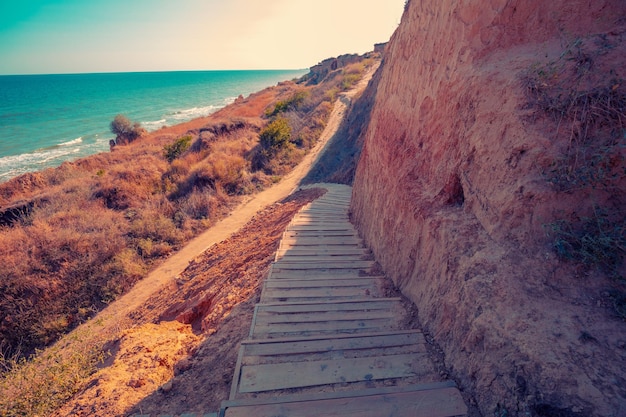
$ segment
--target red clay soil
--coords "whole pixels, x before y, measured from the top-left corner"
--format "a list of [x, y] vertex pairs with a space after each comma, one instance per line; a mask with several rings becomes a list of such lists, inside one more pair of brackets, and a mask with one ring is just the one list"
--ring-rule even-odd
[[[474, 392], [484, 416], [626, 416], [626, 321], [617, 313], [612, 291], [623, 291], [626, 265], [617, 270], [621, 282], [598, 269], [559, 259], [547, 232], [558, 218], [574, 222], [593, 215], [597, 205], [618, 211], [623, 220], [625, 192], [623, 123], [616, 131], [621, 144], [615, 148], [617, 173], [608, 196], [590, 186], [562, 193], [545, 179], [561, 158], [578, 126], [539, 114], [528, 98], [523, 76], [534, 71], [547, 85], [564, 74], [559, 67], [563, 62], [579, 75], [589, 71], [603, 81], [599, 86], [623, 98], [626, 61], [626, 4], [623, 0], [573, 1], [499, 0], [462, 2], [447, 0], [409, 0], [401, 23], [387, 47], [381, 77], [354, 183], [352, 212], [360, 232], [387, 273], [419, 309], [422, 322], [443, 349], [446, 362], [462, 389]], [[572, 84], [563, 96], [581, 86]]]

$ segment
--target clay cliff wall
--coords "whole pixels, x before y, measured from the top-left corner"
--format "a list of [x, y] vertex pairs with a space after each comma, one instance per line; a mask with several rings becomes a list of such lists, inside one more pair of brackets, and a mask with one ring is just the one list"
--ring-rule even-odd
[[[472, 393], [484, 415], [517, 415], [610, 416], [626, 415], [626, 327], [623, 319], [613, 313], [606, 288], [615, 288], [614, 278], [588, 269], [583, 271], [555, 256], [544, 228], [560, 214], [588, 213], [591, 190], [557, 193], [545, 177], [545, 171], [563, 148], [550, 132], [551, 122], [533, 116], [536, 111], [529, 107], [522, 78], [534, 66], [559, 58], [568, 46], [595, 33], [610, 42], [618, 60], [611, 73], [620, 79], [626, 78], [623, 48], [626, 2], [619, 0], [574, 1], [498, 0], [410, 0], [401, 22], [387, 47], [382, 73], [354, 184], [352, 215], [368, 245], [399, 288], [417, 304], [423, 324], [446, 354], [446, 364], [462, 389]], [[614, 191], [619, 204], [624, 204], [624, 188]]]

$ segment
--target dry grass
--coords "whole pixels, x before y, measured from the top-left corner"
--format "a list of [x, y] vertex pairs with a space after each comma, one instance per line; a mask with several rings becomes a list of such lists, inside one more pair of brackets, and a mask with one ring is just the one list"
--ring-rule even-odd
[[580, 210], [545, 226], [557, 253], [562, 258], [596, 268], [614, 277], [623, 279], [623, 261], [626, 254], [626, 216], [624, 212], [626, 179], [626, 83], [623, 72], [625, 46], [621, 40], [611, 35], [597, 35], [582, 39], [578, 38], [568, 43], [562, 53], [556, 60], [533, 66], [523, 76], [522, 80], [528, 94], [529, 106], [534, 109], [533, 118], [547, 117], [553, 127], [552, 139], [560, 151], [544, 169], [543, 176], [556, 192], [580, 196]]

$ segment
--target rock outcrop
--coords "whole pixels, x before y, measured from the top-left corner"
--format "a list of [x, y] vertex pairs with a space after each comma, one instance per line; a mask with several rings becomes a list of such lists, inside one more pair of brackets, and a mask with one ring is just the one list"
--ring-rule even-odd
[[326, 59], [310, 68], [310, 70], [308, 74], [302, 78], [309, 85], [316, 85], [323, 81], [330, 73], [351, 64], [358, 62], [364, 58], [357, 54], [345, 54], [338, 57]]
[[[581, 268], [558, 258], [546, 236], [545, 226], [561, 216], [589, 216], [596, 198], [600, 205], [610, 200], [605, 194], [595, 194], [591, 188], [558, 193], [544, 176], [565, 146], [550, 133], [559, 127], [546, 117], [542, 118], [529, 106], [521, 78], [528, 70], [561, 58], [571, 46], [595, 33], [607, 42], [606, 51], [616, 60], [606, 78], [616, 77], [615, 91], [623, 89], [625, 74], [626, 4], [620, 0], [575, 1], [557, 0], [550, 2], [511, 0], [458, 1], [448, 0], [409, 0], [401, 23], [387, 47], [381, 78], [354, 184], [353, 216], [368, 245], [399, 288], [416, 303], [423, 323], [446, 354], [446, 364], [462, 389], [471, 391], [484, 415], [508, 415], [611, 416], [626, 415], [626, 325], [613, 308], [613, 290], [621, 284], [592, 268]], [[615, 208], [626, 203], [623, 178], [611, 192]]]

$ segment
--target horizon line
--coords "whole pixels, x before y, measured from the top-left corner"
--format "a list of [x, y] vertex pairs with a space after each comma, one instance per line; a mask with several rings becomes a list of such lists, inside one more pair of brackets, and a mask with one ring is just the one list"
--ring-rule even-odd
[[247, 71], [305, 71], [310, 71], [311, 66], [304, 68], [279, 68], [269, 69], [265, 68], [257, 69], [216, 69], [194, 70], [154, 70], [132, 71], [104, 71], [82, 72], [66, 72], [40, 73], [36, 72], [32, 73], [0, 73], [0, 77], [5, 76], [34, 76], [41, 75], [39, 76], [56, 75], [89, 75], [112, 74], [134, 74], [165, 73], [181, 73], [204, 72], [233, 72], [238, 71], [242, 72]]

